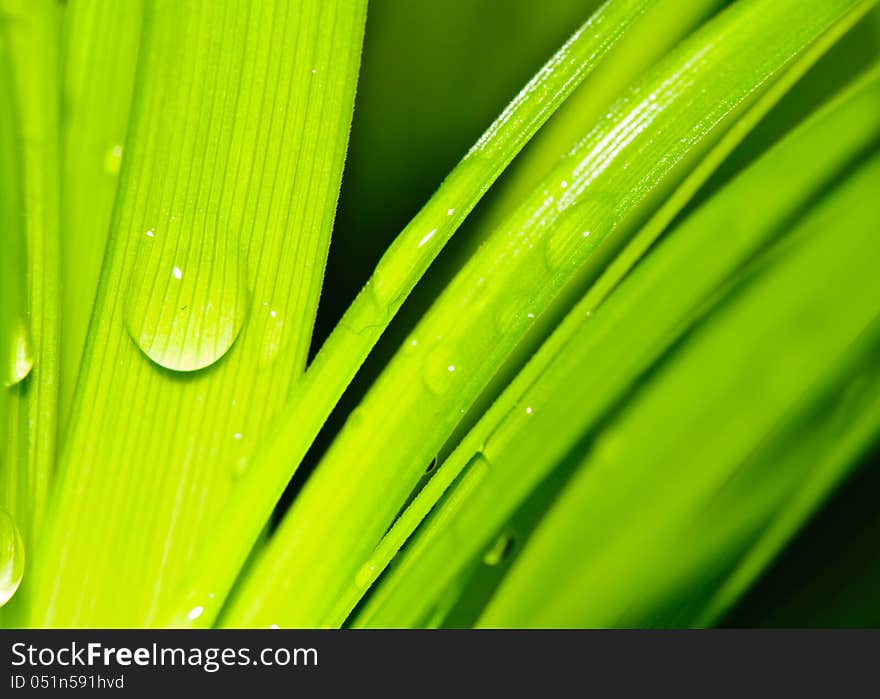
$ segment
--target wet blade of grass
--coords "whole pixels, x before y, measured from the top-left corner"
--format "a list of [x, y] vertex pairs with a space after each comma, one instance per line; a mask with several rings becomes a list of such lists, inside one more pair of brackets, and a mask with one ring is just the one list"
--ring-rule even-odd
[[[865, 206], [866, 198], [880, 180], [880, 158], [875, 157], [846, 180], [803, 221], [790, 244], [771, 257], [738, 292], [689, 337], [599, 437], [578, 472], [536, 530], [481, 619], [484, 626], [561, 626], [650, 625], [665, 602], [665, 583], [689, 564], [688, 539], [699, 518], [715, 521], [713, 503], [761, 445], [786, 423], [826, 396], [830, 386], [858, 359], [875, 354], [880, 328], [880, 280], [875, 273], [880, 253], [869, 246], [879, 211], [877, 205]], [[725, 543], [716, 540], [707, 568], [726, 555]], [[719, 527], [727, 524], [724, 511], [717, 514]]]
[[151, 623], [184, 576], [200, 538], [211, 527], [256, 444], [304, 368], [322, 277], [349, 131], [365, 15], [363, 0], [267, 0], [259, 2], [157, 0], [147, 4], [134, 98], [106, 256], [61, 463], [61, 472], [46, 539], [31, 570], [35, 591], [28, 622], [38, 626], [139, 626]]
[[127, 128], [140, 38], [143, 9], [141, 0], [72, 0], [65, 9], [63, 39], [62, 180], [62, 216], [68, 235], [62, 236], [62, 343], [59, 412], [62, 434], [72, 398], [103, 259]]
[[[753, 1], [734, 5], [700, 30], [624, 97], [523, 205], [469, 261], [423, 319], [343, 429], [292, 508], [233, 605], [226, 623], [234, 625], [322, 625], [343, 589], [358, 579], [360, 561], [366, 560], [437, 450], [506, 358], [552, 302], [581, 288], [603, 268], [603, 264], [735, 121], [810, 44], [838, 22], [847, 22], [870, 5], [859, 3], [788, 3]], [[382, 275], [377, 273], [374, 292], [382, 287]]]
[[[15, 365], [13, 373], [3, 383], [11, 383], [10, 392], [4, 438], [3, 497], [23, 539], [28, 558], [41, 531], [55, 463], [60, 320], [59, 311], [59, 217], [58, 144], [59, 84], [57, 47], [60, 18], [57, 3], [51, 0], [3, 0], [0, 4], [0, 30], [7, 49], [10, 93], [0, 96], [14, 111], [15, 159], [19, 161], [21, 182], [10, 194], [22, 198], [18, 210], [23, 218], [23, 252], [25, 277], [13, 333], [2, 340], [10, 343]], [[6, 622], [19, 624], [32, 588], [26, 582], [3, 612]], [[17, 236], [16, 223], [12, 223], [8, 235]]]
[[[711, 301], [733, 273], [779, 234], [799, 212], [880, 137], [880, 126], [875, 117], [880, 101], [880, 76], [876, 72], [784, 141], [680, 226], [598, 307], [592, 292], [581, 302], [443, 465], [369, 558], [376, 577], [460, 472], [480, 454], [494, 465], [464, 501], [452, 491], [409, 545], [354, 622], [359, 625], [408, 626], [417, 624], [449, 582], [477, 560], [520, 505], [613, 406], [619, 403], [645, 370], [712, 305]], [[541, 433], [553, 434], [553, 440], [534, 439]]]

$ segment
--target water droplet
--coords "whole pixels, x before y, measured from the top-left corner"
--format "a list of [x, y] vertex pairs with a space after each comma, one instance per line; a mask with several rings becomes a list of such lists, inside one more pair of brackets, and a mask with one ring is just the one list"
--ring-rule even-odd
[[525, 410], [526, 414], [531, 415], [533, 411], [531, 407], [526, 407]]
[[354, 581], [355, 586], [360, 590], [366, 590], [372, 583], [376, 573], [377, 566], [374, 561], [370, 560], [361, 567], [356, 573]]
[[285, 333], [285, 314], [265, 302], [256, 315], [262, 325], [261, 331], [262, 337], [259, 364], [265, 366], [271, 363], [279, 355], [289, 339], [289, 333]]
[[104, 168], [106, 172], [112, 175], [117, 175], [120, 169], [123, 152], [123, 149], [121, 145], [115, 145], [106, 152], [104, 160]]
[[185, 372], [202, 369], [216, 362], [228, 352], [241, 331], [247, 309], [246, 258], [223, 241], [206, 240], [202, 250], [175, 249], [175, 245], [164, 246], [148, 233], [148, 237], [140, 237], [138, 254], [128, 288], [125, 306], [125, 325], [135, 344], [155, 363], [167, 369]]
[[419, 348], [419, 344], [418, 339], [413, 337], [406, 340], [402, 346], [403, 352], [409, 355], [415, 354]]
[[535, 307], [535, 289], [526, 289], [518, 292], [515, 290], [498, 305], [494, 318], [496, 328], [501, 334], [505, 334], [525, 323], [534, 319], [535, 315], [528, 310]]
[[608, 196], [597, 195], [569, 208], [560, 220], [545, 243], [545, 261], [549, 269], [554, 270], [569, 264], [581, 265], [585, 253], [601, 243], [605, 236], [613, 226], [613, 216], [612, 201]]
[[11, 516], [4, 510], [0, 510], [0, 607], [6, 604], [18, 590], [23, 576], [25, 564], [25, 550], [22, 538]]
[[204, 606], [198, 605], [191, 609], [187, 615], [187, 618], [191, 621], [198, 619], [202, 615], [204, 611]]
[[496, 566], [502, 563], [508, 558], [514, 547], [514, 538], [511, 532], [506, 532], [501, 534], [483, 556], [483, 563], [488, 566]]
[[419, 248], [423, 246], [430, 241], [432, 237], [436, 234], [438, 228], [434, 228], [425, 235], [419, 242], [417, 246]]
[[21, 382], [30, 374], [34, 364], [34, 356], [28, 326], [24, 318], [18, 318], [13, 323], [11, 329], [11, 335], [9, 339], [9, 354], [7, 360], [8, 364], [5, 371], [4, 382], [7, 387], [13, 386]]
[[280, 628], [278, 624], [273, 623], [271, 624], [270, 624], [268, 628], [271, 629], [275, 630]]
[[439, 459], [435, 456], [428, 464], [425, 470], [425, 473], [428, 474], [432, 473], [436, 467]]
[[243, 454], [233, 461], [232, 460], [231, 473], [232, 479], [236, 481], [241, 479], [244, 475], [248, 466], [248, 459], [246, 455]]
[[390, 319], [390, 310], [385, 302], [376, 295], [374, 280], [370, 279], [367, 283], [357, 302], [351, 305], [343, 317], [341, 323], [355, 333], [359, 334], [371, 329], [383, 328]]
[[424, 382], [431, 391], [438, 395], [447, 393], [461, 374], [460, 367], [451, 359], [444, 345], [440, 344], [427, 354], [423, 366], [423, 374]]
[[447, 210], [447, 216], [451, 216], [453, 215], [455, 210], [454, 208], [451, 208]]

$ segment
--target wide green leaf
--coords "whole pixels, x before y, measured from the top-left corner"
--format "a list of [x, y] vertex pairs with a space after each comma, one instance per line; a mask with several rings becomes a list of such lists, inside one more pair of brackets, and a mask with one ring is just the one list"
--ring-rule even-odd
[[365, 11], [362, 0], [230, 2], [147, 2], [134, 97], [107, 251], [73, 407], [49, 529], [32, 572], [36, 589], [28, 620], [35, 625], [125, 626], [146, 624], [178, 587], [205, 531], [211, 528], [256, 444], [302, 374], [319, 294], [351, 117]]

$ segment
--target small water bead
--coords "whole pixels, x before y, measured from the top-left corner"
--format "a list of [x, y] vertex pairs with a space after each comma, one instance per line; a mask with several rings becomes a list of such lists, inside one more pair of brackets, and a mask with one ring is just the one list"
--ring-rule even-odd
[[611, 202], [606, 196], [593, 199], [589, 199], [569, 208], [559, 221], [545, 243], [545, 261], [549, 269], [555, 270], [568, 263], [580, 261], [588, 251], [600, 244], [613, 227], [614, 223], [612, 216], [613, 211]]
[[[401, 292], [401, 286], [408, 277], [409, 273], [409, 265], [404, 266], [400, 265], [398, 249], [401, 241], [396, 241], [380, 259], [369, 282], [376, 307], [382, 311], [387, 318], [389, 314], [389, 309]], [[434, 230], [425, 231], [416, 247], [419, 248], [430, 240], [436, 232], [435, 228]]]
[[431, 240], [436, 233], [438, 228], [434, 228], [425, 235], [418, 243], [417, 247], [421, 247]]
[[532, 310], [535, 306], [534, 292], [529, 288], [523, 291], [514, 292], [509, 296], [501, 300], [494, 315], [495, 326], [499, 333], [505, 334], [523, 323], [532, 321], [536, 317]]
[[457, 381], [461, 368], [452, 358], [444, 345], [440, 344], [428, 353], [424, 361], [422, 370], [424, 382], [429, 390], [438, 395], [447, 393]]
[[366, 590], [372, 583], [376, 577], [377, 563], [371, 560], [362, 566], [355, 575], [354, 582], [355, 586], [360, 590]]
[[505, 532], [500, 535], [486, 552], [483, 557], [483, 563], [488, 566], [496, 566], [501, 564], [508, 558], [514, 547], [515, 540], [511, 532]]
[[289, 333], [286, 332], [286, 315], [264, 301], [256, 315], [262, 323], [262, 338], [260, 347], [259, 362], [260, 366], [266, 366], [272, 363], [281, 353], [289, 338]]
[[403, 354], [407, 356], [411, 356], [415, 355], [419, 352], [420, 348], [420, 344], [417, 338], [411, 337], [405, 340], [401, 346], [401, 350]]
[[0, 509], [0, 608], [11, 599], [18, 589], [22, 580], [25, 566], [25, 550], [23, 541], [19, 531], [12, 518], [5, 510]]
[[27, 322], [22, 318], [18, 318], [12, 323], [11, 334], [8, 339], [9, 351], [4, 376], [4, 383], [7, 388], [13, 386], [24, 380], [30, 373], [34, 364], [34, 354]]
[[169, 245], [167, 250], [158, 242], [153, 229], [149, 229], [139, 248], [134, 270], [129, 282], [124, 311], [125, 325], [135, 344], [155, 363], [170, 370], [186, 372], [202, 369], [215, 363], [228, 352], [240, 333], [245, 318], [248, 298], [244, 255], [223, 255], [226, 245], [205, 241], [205, 250], [176, 251]]
[[187, 615], [187, 618], [191, 621], [198, 619], [204, 612], [204, 606], [199, 605], [192, 608]]
[[390, 310], [387, 304], [379, 299], [374, 290], [374, 282], [370, 279], [356, 301], [344, 315], [341, 323], [353, 332], [360, 334], [365, 332], [384, 328], [391, 316]]
[[123, 152], [123, 147], [120, 145], [115, 145], [107, 151], [104, 160], [104, 168], [106, 172], [112, 175], [116, 175], [119, 173], [120, 169]]

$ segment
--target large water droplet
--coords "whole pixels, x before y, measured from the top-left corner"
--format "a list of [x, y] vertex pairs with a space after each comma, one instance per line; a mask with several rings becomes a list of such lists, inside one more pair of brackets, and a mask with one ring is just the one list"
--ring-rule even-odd
[[150, 228], [154, 236], [141, 236], [137, 260], [128, 289], [125, 310], [125, 321], [128, 332], [139, 348], [155, 363], [168, 369], [185, 372], [202, 369], [216, 362], [228, 352], [241, 331], [247, 308], [246, 258], [231, 245], [206, 241], [202, 250], [182, 250], [171, 244], [164, 245], [159, 230]]
[[11, 516], [5, 510], [0, 510], [0, 606], [4, 606], [15, 593], [19, 587], [23, 576], [25, 563], [25, 550], [21, 536]]
[[4, 382], [7, 387], [12, 386], [24, 380], [30, 373], [34, 364], [34, 356], [28, 326], [24, 319], [20, 318], [14, 321], [11, 328], [11, 334], [8, 340], [9, 347], [4, 377]]

